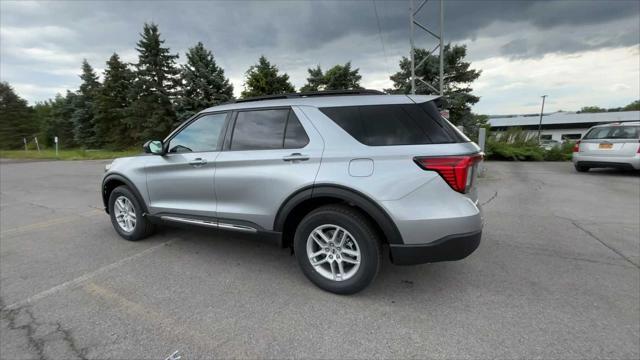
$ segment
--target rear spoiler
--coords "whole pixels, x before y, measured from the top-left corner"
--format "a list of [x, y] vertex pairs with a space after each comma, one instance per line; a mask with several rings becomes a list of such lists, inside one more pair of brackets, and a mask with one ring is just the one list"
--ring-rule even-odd
[[[406, 96], [410, 98], [414, 103], [419, 103], [427, 101], [431, 101], [437, 106], [438, 110], [443, 110], [448, 108], [449, 104], [449, 102], [446, 97], [442, 96], [417, 95], [407, 94]], [[420, 97], [422, 98], [418, 98], [418, 96]]]

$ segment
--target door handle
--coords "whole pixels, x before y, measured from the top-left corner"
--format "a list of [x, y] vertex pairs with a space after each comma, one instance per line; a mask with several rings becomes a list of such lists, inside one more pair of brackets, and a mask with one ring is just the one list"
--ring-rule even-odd
[[207, 162], [205, 159], [199, 158], [197, 158], [189, 162], [189, 164], [195, 167], [199, 167], [204, 165], [208, 163]]
[[283, 156], [283, 161], [304, 161], [309, 160], [309, 156], [308, 155], [304, 155], [300, 153], [293, 153], [289, 155], [284, 157]]

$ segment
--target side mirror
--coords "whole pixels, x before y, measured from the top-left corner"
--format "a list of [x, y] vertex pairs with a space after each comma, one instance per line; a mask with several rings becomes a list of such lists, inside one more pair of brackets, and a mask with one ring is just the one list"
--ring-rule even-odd
[[164, 147], [162, 141], [156, 140], [150, 140], [152, 141], [147, 141], [143, 146], [144, 152], [146, 153], [158, 155], [163, 155], [164, 153]]

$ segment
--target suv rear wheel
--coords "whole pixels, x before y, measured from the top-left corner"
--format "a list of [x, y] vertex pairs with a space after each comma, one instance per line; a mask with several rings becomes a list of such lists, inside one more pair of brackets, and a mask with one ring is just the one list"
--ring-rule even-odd
[[382, 260], [380, 239], [371, 223], [361, 212], [347, 206], [339, 205], [329, 205], [318, 208], [307, 215], [299, 224], [294, 239], [294, 251], [304, 274], [317, 286], [327, 291], [339, 294], [351, 294], [362, 290], [374, 280], [379, 270]]
[[131, 241], [135, 241], [140, 240], [152, 234], [154, 228], [152, 223], [148, 219], [144, 217], [140, 202], [128, 187], [123, 185], [115, 188], [110, 194], [108, 203], [110, 216], [112, 224], [120, 236], [125, 239]]

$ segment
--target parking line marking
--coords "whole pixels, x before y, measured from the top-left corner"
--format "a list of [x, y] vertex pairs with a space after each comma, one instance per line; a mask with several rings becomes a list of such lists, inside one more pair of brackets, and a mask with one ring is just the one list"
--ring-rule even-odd
[[16, 302], [5, 307], [2, 310], [10, 311], [40, 300], [51, 295], [64, 290], [73, 288], [78, 286], [90, 279], [114, 269], [126, 263], [141, 257], [150, 253], [177, 240], [178, 239], [172, 239], [144, 250], [131, 256], [122, 259], [76, 278], [63, 283], [29, 297], [23, 300]]
[[51, 226], [72, 222], [80, 218], [92, 217], [104, 212], [97, 209], [93, 209], [86, 214], [82, 214], [74, 215], [48, 220], [43, 222], [30, 224], [9, 229], [5, 231], [0, 232], [0, 236], [3, 236], [32, 230], [36, 230], [44, 228]]

